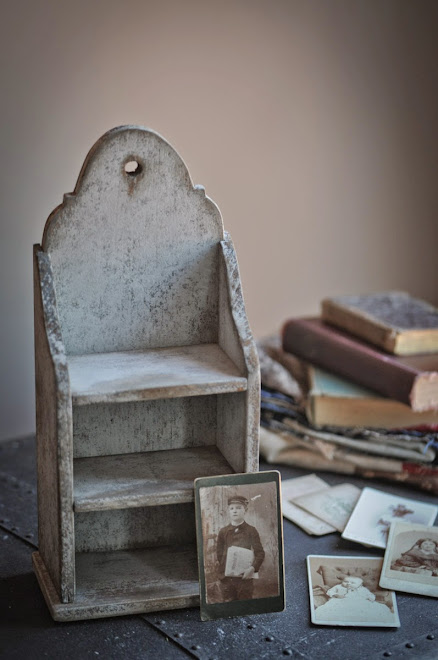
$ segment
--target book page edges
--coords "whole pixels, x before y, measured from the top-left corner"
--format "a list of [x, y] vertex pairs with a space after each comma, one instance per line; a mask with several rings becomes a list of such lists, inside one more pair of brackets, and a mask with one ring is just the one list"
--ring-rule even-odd
[[394, 354], [399, 355], [412, 355], [438, 352], [438, 329], [418, 329], [414, 330], [407, 330], [402, 332], [396, 333], [394, 347]]
[[437, 393], [438, 389], [438, 372], [429, 372], [420, 374], [415, 378], [410, 395], [410, 404], [412, 409], [417, 412], [432, 411], [438, 410], [438, 397]]
[[392, 399], [377, 397], [373, 399], [369, 398], [338, 397], [320, 394], [316, 395], [310, 394], [306, 402], [306, 414], [311, 424], [317, 427], [329, 426], [342, 427], [356, 427], [393, 429], [398, 428], [413, 428], [424, 425], [438, 426], [438, 410], [427, 410], [419, 412], [413, 410], [407, 405]]

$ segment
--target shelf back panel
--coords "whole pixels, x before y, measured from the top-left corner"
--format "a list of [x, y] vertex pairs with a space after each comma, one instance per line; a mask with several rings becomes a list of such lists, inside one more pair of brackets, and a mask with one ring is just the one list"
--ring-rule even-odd
[[219, 245], [224, 236], [222, 220], [219, 210], [200, 187], [193, 186], [185, 164], [173, 148], [158, 133], [139, 127], [125, 126], [108, 131], [92, 148], [85, 161], [73, 193], [65, 195], [63, 203], [48, 217], [43, 238], [43, 249], [51, 257], [60, 321], [67, 354], [71, 355], [217, 342], [218, 329], [218, 267]]
[[75, 513], [75, 536], [76, 552], [111, 551], [196, 543], [194, 504], [192, 503], [170, 505], [80, 513]]
[[216, 427], [217, 395], [186, 397], [172, 399], [106, 404], [91, 404], [87, 406], [73, 406], [73, 438], [75, 458], [184, 448], [211, 445], [216, 445]]

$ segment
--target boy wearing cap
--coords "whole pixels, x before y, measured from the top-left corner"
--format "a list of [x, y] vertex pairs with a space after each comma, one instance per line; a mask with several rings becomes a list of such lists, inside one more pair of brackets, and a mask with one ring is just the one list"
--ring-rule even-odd
[[[257, 573], [264, 559], [265, 555], [257, 529], [245, 521], [245, 517], [249, 501], [241, 495], [233, 495], [228, 498], [228, 511], [230, 519], [230, 524], [220, 529], [217, 540], [217, 558], [219, 566], [219, 578], [224, 601], [253, 599], [253, 582], [254, 574]], [[233, 546], [241, 547], [252, 550], [253, 554], [252, 565], [245, 570], [241, 576], [235, 577], [225, 576], [225, 571], [228, 549]]]

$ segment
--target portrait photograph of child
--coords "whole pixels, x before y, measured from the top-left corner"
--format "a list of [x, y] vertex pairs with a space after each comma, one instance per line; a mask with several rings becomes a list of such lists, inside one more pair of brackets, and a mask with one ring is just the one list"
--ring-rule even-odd
[[385, 585], [395, 590], [424, 595], [438, 597], [438, 527], [397, 522], [392, 524], [390, 531], [387, 548], [385, 554], [380, 584]]
[[314, 555], [307, 558], [311, 614], [312, 623], [322, 625], [383, 627], [399, 627], [400, 623], [394, 593], [379, 587], [379, 580], [383, 559], [375, 557], [348, 557], [318, 556]]
[[253, 613], [279, 611], [284, 609], [283, 548], [282, 537], [282, 522], [279, 495], [279, 472], [271, 472], [244, 474], [197, 479], [195, 483], [195, 498], [201, 597], [201, 618], [206, 619]]

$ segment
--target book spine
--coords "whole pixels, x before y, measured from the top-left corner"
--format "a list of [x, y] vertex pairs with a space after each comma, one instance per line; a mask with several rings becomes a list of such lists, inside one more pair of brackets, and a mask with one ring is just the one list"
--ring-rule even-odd
[[283, 330], [283, 349], [323, 368], [396, 400], [411, 406], [411, 393], [417, 373], [405, 366], [390, 361], [369, 346], [321, 323], [316, 323], [309, 319], [293, 319], [285, 323]]

